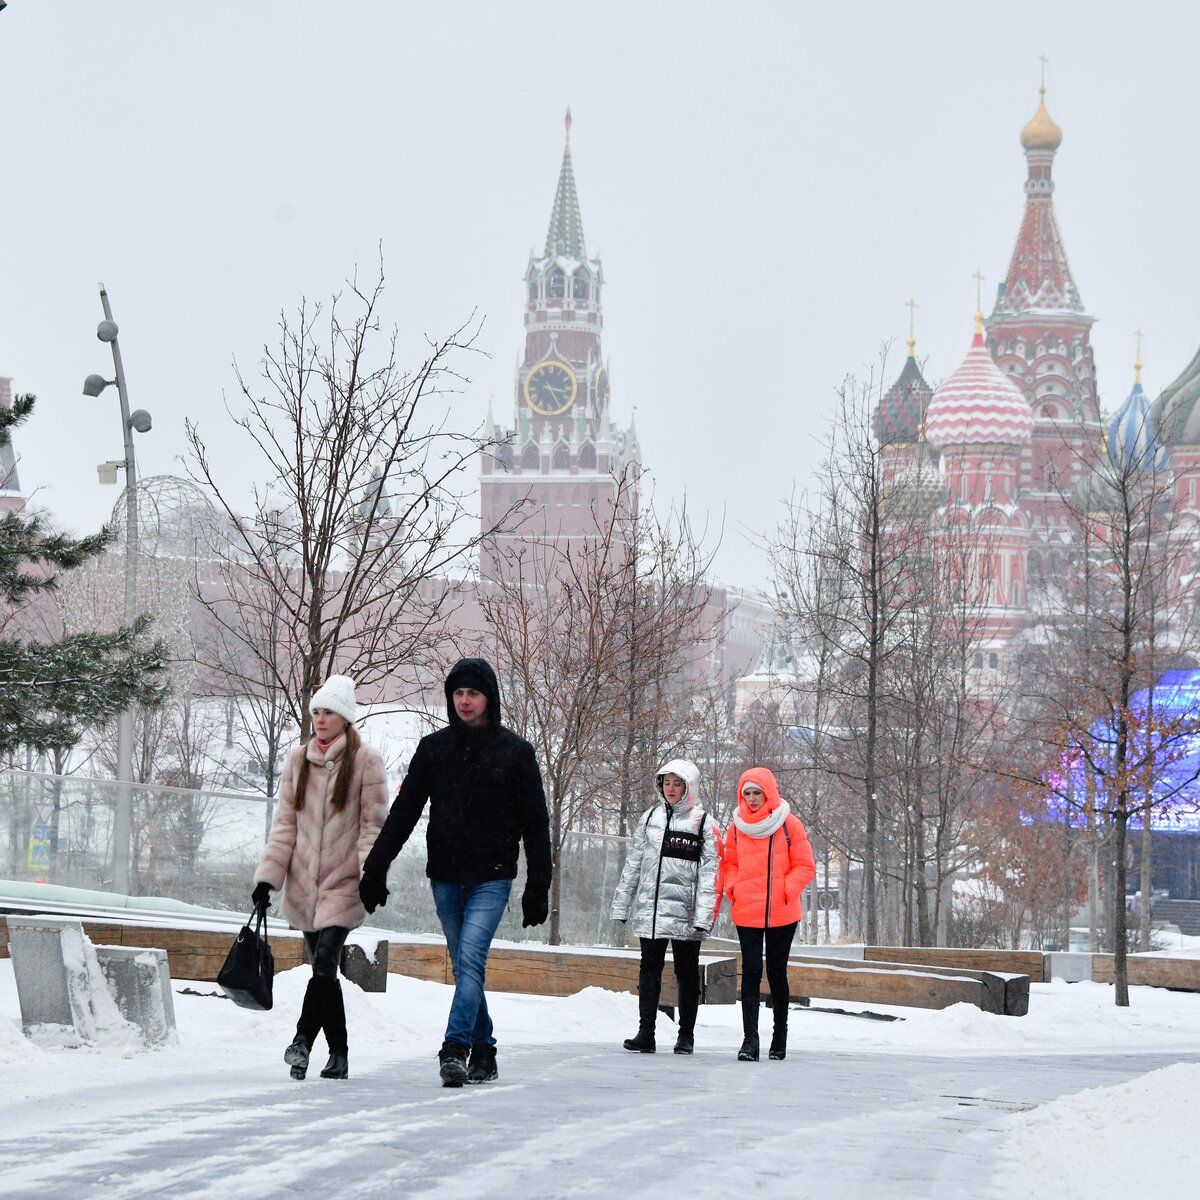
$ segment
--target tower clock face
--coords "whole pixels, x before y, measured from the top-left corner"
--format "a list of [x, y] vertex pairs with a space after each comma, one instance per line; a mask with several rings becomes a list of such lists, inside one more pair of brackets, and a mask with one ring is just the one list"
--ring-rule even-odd
[[530, 371], [524, 382], [524, 396], [529, 407], [541, 415], [552, 416], [565, 412], [574, 402], [578, 388], [577, 378], [569, 366], [559, 361], [551, 360], [540, 364]]
[[608, 407], [611, 391], [611, 387], [608, 373], [606, 369], [602, 368], [595, 378], [595, 402], [597, 411], [601, 412]]

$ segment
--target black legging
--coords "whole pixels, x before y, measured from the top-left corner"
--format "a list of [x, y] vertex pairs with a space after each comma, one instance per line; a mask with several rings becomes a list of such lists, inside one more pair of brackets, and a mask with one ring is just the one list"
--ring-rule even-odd
[[639, 996], [642, 1021], [653, 1023], [653, 1014], [658, 1004], [667, 947], [670, 940], [677, 986], [680, 1031], [691, 1033], [694, 1027], [699, 1001], [699, 960], [701, 940], [640, 938], [641, 956], [639, 971]]
[[347, 927], [329, 926], [316, 931], [307, 931], [303, 933], [315, 978], [336, 979], [340, 963], [341, 953], [350, 931]]
[[795, 921], [787, 925], [764, 929], [736, 926], [742, 954], [742, 1000], [759, 1002], [763, 965], [763, 948], [765, 940], [767, 978], [773, 1006], [780, 1005], [786, 1006], [789, 1001], [787, 962], [797, 925]]

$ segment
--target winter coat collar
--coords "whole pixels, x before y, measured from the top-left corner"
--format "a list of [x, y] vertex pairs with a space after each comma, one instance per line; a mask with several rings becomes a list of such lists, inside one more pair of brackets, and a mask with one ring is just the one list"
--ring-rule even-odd
[[780, 799], [778, 805], [759, 820], [751, 821], [743, 813], [743, 805], [740, 801], [734, 816], [734, 822], [738, 830], [753, 838], [766, 839], [782, 827], [791, 811], [786, 801]]
[[305, 756], [310, 763], [319, 766], [327, 766], [339, 762], [344, 753], [346, 746], [346, 736], [343, 731], [330, 745], [323, 753], [315, 737], [310, 738], [305, 745]]

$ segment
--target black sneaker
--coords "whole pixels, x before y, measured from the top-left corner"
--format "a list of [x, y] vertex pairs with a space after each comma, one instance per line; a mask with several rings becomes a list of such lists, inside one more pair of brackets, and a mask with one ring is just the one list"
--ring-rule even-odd
[[694, 1051], [694, 1040], [692, 1036], [680, 1033], [678, 1036], [673, 1051], [676, 1055], [692, 1055]]
[[471, 1084], [477, 1084], [494, 1081], [498, 1078], [498, 1071], [496, 1059], [496, 1048], [488, 1044], [480, 1044], [472, 1047], [469, 1062], [466, 1083]]
[[442, 1048], [438, 1054], [440, 1065], [439, 1073], [444, 1087], [462, 1087], [468, 1078], [467, 1063], [467, 1047], [451, 1044]]
[[290, 1074], [293, 1079], [300, 1080], [305, 1079], [309, 1061], [311, 1048], [306, 1038], [298, 1034], [294, 1040], [286, 1049], [284, 1053], [284, 1060], [291, 1068]]

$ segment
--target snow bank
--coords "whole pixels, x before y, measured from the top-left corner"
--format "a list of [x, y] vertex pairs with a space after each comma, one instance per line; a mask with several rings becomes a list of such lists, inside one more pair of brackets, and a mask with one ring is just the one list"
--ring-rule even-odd
[[[1094, 1200], [1096, 1196], [1155, 1197], [1163, 1200], [1195, 1194], [1195, 1181], [1200, 1173], [1200, 1145], [1195, 1136], [1195, 1103], [1200, 1091], [1200, 1064], [1180, 1063], [1113, 1087], [1090, 1089], [1049, 1103], [1015, 1118], [1017, 1126], [1002, 1149], [1012, 1195], [1052, 1195], [1058, 1200]], [[1186, 1191], [1179, 1190], [1187, 1179]]]

